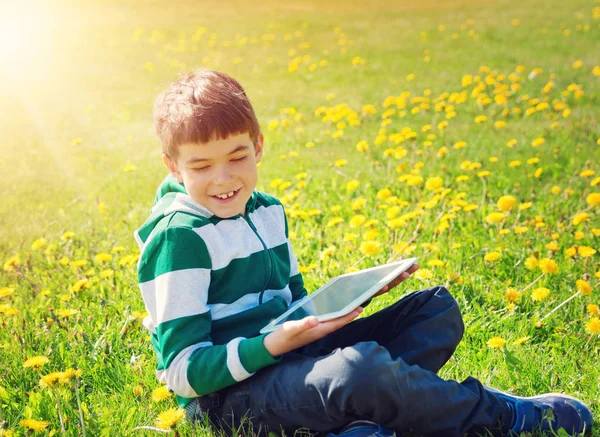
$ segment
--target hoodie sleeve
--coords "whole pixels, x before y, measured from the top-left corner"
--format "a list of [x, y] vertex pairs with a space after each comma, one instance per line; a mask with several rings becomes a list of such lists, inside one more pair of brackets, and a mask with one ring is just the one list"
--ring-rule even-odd
[[251, 338], [238, 337], [222, 345], [214, 345], [211, 338], [211, 314], [208, 302], [208, 292], [211, 276], [211, 262], [205, 243], [199, 235], [190, 228], [167, 227], [154, 235], [143, 249], [138, 268], [138, 279], [140, 288], [152, 325], [152, 340], [157, 352], [158, 364], [157, 371], [159, 379], [178, 395], [185, 398], [192, 398], [219, 390], [249, 377], [259, 369], [277, 362], [264, 347], [263, 341], [264, 335]]

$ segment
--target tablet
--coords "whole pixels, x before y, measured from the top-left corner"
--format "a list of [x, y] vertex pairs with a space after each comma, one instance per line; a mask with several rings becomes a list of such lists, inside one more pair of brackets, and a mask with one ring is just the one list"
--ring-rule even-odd
[[331, 320], [348, 314], [366, 301], [415, 263], [416, 257], [341, 275], [336, 277], [309, 295], [292, 304], [288, 310], [260, 330], [262, 334], [271, 332], [288, 320], [298, 320], [311, 315], [317, 316], [318, 321]]

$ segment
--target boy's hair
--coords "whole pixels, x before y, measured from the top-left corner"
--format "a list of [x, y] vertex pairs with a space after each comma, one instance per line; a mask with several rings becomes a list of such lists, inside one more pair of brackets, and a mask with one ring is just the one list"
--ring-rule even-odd
[[197, 144], [226, 138], [232, 135], [247, 133], [255, 143], [261, 130], [252, 106], [241, 85], [233, 78], [219, 71], [202, 68], [186, 74], [179, 80], [170, 84], [156, 99], [154, 110], [154, 119], [156, 132], [161, 140], [163, 152], [172, 159], [177, 156], [177, 147], [183, 144]]

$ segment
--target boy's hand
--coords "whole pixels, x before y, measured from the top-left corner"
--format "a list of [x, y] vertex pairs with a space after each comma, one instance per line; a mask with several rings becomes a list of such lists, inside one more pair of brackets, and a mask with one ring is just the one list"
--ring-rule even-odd
[[402, 273], [390, 283], [384, 287], [374, 295], [374, 297], [385, 293], [389, 291], [395, 287], [409, 277], [409, 276], [421, 267], [417, 264], [413, 264], [408, 270]]
[[319, 322], [315, 316], [310, 316], [297, 321], [290, 321], [286, 322], [280, 327], [266, 336], [264, 340], [265, 347], [270, 354], [275, 357], [303, 346], [322, 338], [346, 325], [356, 318], [363, 311], [362, 307], [359, 307], [347, 315], [336, 319], [324, 322]]

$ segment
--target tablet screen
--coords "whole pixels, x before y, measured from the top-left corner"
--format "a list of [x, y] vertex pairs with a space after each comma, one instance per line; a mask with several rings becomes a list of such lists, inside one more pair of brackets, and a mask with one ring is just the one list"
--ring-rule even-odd
[[[277, 321], [276, 325], [270, 324], [266, 328], [277, 326], [289, 320], [299, 320], [309, 315], [321, 316], [339, 312], [358, 299], [385, 278], [396, 270], [397, 272], [390, 281], [413, 264], [416, 258], [406, 260], [372, 268], [337, 277], [309, 296], [284, 319]], [[362, 300], [355, 303], [354, 307], [359, 306], [389, 281], [387, 281], [376, 288]]]

